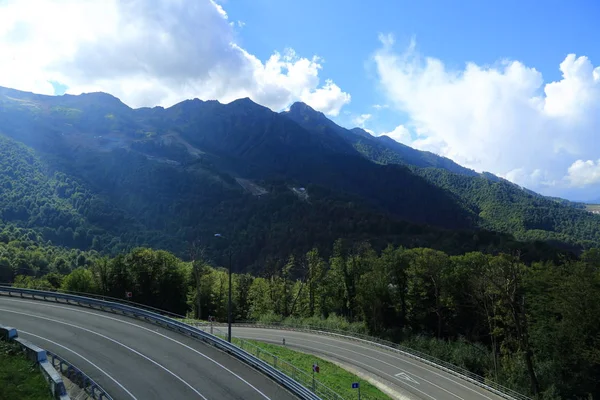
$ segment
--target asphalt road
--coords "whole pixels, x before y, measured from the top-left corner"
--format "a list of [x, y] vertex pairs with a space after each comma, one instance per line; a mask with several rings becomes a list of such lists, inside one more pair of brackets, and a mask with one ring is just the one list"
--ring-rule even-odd
[[[477, 399], [499, 400], [503, 398], [479, 387], [438, 369], [391, 351], [358, 342], [330, 336], [284, 330], [237, 327], [233, 326], [232, 335], [238, 337], [257, 340], [281, 345], [284, 337], [286, 346], [303, 352], [317, 355], [334, 362], [351, 370], [363, 378], [374, 384], [393, 398], [402, 399], [444, 400]], [[227, 328], [218, 327], [223, 330]]]
[[78, 367], [108, 391], [115, 400], [126, 399], [148, 400], [153, 399], [224, 399], [296, 399], [293, 395], [267, 377], [225, 353], [192, 338], [131, 318], [75, 306], [0, 296], [0, 324], [17, 328], [19, 335], [50, 351], [54, 352]]

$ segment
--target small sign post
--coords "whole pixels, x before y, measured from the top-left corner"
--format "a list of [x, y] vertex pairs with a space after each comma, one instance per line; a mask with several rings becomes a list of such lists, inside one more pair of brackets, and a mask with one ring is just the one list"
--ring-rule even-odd
[[314, 363], [313, 366], [312, 371], [313, 369], [312, 376], [312, 380], [313, 392], [316, 392], [315, 377], [315, 372], [318, 373], [320, 369], [317, 363]]
[[132, 292], [128, 291], [125, 292], [125, 297], [128, 298], [132, 298]]
[[353, 383], [352, 384], [352, 389], [357, 389], [358, 391], [358, 400], [360, 400], [361, 397], [360, 392], [360, 386], [359, 382], [355, 382]]

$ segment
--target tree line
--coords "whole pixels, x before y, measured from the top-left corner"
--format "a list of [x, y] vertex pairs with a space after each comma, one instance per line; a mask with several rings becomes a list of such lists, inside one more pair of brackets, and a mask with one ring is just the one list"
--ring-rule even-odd
[[[405, 344], [456, 364], [523, 393], [545, 399], [597, 397], [600, 393], [600, 335], [600, 251], [593, 248], [577, 259], [524, 263], [518, 253], [492, 255], [479, 252], [451, 255], [429, 248], [388, 247], [378, 253], [369, 243], [339, 240], [334, 243], [329, 257], [323, 257], [317, 249], [283, 259], [271, 258], [266, 261], [261, 276], [233, 273], [233, 301], [234, 319], [308, 324], [367, 333]], [[65, 275], [55, 272], [41, 276], [16, 276], [16, 285], [35, 288], [94, 293], [123, 298], [126, 292], [132, 292], [134, 301], [180, 314], [203, 319], [213, 316], [220, 321], [227, 321], [228, 276], [226, 268], [207, 262], [200, 248], [190, 252], [190, 261], [183, 261], [166, 251], [139, 248], [113, 258], [99, 257]], [[234, 272], [239, 269], [233, 255]]]

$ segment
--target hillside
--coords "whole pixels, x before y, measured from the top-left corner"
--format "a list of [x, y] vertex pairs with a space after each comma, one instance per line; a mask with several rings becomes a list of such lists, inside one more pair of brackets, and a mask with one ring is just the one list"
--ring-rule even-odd
[[298, 123], [306, 129], [327, 136], [340, 136], [357, 151], [372, 161], [381, 164], [398, 164], [421, 167], [434, 167], [469, 176], [478, 176], [479, 174], [472, 170], [461, 166], [450, 159], [436, 155], [430, 152], [417, 150], [395, 141], [386, 135], [375, 137], [360, 128], [348, 129], [342, 128], [329, 119], [322, 113], [316, 111], [304, 103], [294, 103], [287, 112], [281, 113]]
[[[308, 129], [285, 114], [275, 113], [244, 98], [225, 105], [215, 101], [188, 100], [167, 109], [161, 107], [132, 109], [108, 94], [95, 93], [78, 96], [42, 96], [0, 88], [0, 151], [2, 155], [0, 218], [5, 223], [33, 230], [44, 240], [58, 245], [113, 254], [141, 245], [170, 250], [186, 258], [191, 241], [198, 241], [217, 259], [224, 245], [213, 238], [217, 231], [230, 238], [240, 267], [260, 268], [263, 259], [306, 250], [316, 245], [325, 251], [336, 238], [369, 239], [379, 248], [389, 243], [407, 246], [430, 246], [454, 253], [472, 250], [494, 251], [520, 248], [539, 253], [544, 246], [516, 242], [510, 235], [481, 231], [483, 227], [518, 234], [513, 228], [493, 224], [504, 217], [481, 215], [480, 203], [465, 199], [465, 195], [406, 164], [373, 162], [350, 141], [342, 129], [325, 118], [325, 129]], [[577, 219], [542, 228], [554, 229], [556, 234], [538, 237], [558, 239], [570, 243], [596, 238], [592, 214], [573, 214]]]
[[529, 193], [513, 185], [500, 181], [495, 182], [482, 177], [467, 177], [437, 169], [420, 169], [415, 171], [437, 185], [454, 193], [470, 206], [474, 207], [481, 219], [482, 226], [492, 230], [511, 233], [521, 240], [539, 240], [580, 244], [588, 248], [597, 246], [600, 241], [600, 216], [592, 214], [569, 203], [565, 204], [556, 200]]
[[[244, 99], [224, 106], [215, 102], [188, 101], [165, 110], [161, 108], [133, 110], [111, 96], [99, 93], [80, 96], [51, 97], [34, 95], [6, 89], [0, 92], [0, 141], [2, 194], [0, 198], [0, 219], [15, 226], [34, 230], [44, 240], [59, 245], [114, 254], [136, 246], [148, 246], [171, 250], [186, 258], [190, 241], [199, 241], [216, 257], [223, 245], [214, 241], [214, 232], [222, 232], [231, 238], [240, 264], [258, 266], [259, 260], [293, 251], [305, 251], [316, 244], [327, 246], [339, 237], [371, 239], [384, 245], [389, 241], [410, 246], [429, 244], [450, 249], [459, 246], [462, 234], [414, 225], [425, 222], [447, 228], [470, 228], [469, 214], [446, 192], [401, 166], [378, 166], [357, 155], [349, 145], [345, 151], [334, 151], [345, 141], [312, 135], [288, 119]], [[482, 240], [466, 240], [473, 250], [515, 242], [510, 238], [492, 234]], [[442, 203], [437, 212], [430, 212], [431, 205], [421, 199]], [[307, 196], [299, 196], [293, 187], [305, 187]]]
[[345, 139], [366, 158], [379, 164], [398, 164], [407, 165], [415, 174], [423, 177], [433, 184], [450, 192], [460, 199], [461, 204], [476, 215], [478, 226], [486, 229], [513, 234], [519, 240], [538, 240], [549, 241], [559, 245], [593, 247], [600, 243], [600, 216], [586, 212], [584, 204], [557, 198], [543, 196], [487, 172], [479, 174], [474, 171], [463, 167], [446, 158], [427, 152], [416, 150], [397, 142], [387, 136], [375, 137], [358, 128], [350, 130], [344, 129], [303, 103], [296, 103], [284, 114], [309, 130], [322, 134], [337, 135]]

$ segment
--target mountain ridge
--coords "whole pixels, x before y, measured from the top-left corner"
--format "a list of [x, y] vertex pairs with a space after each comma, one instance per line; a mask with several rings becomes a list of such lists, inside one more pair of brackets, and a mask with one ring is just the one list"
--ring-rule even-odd
[[[99, 94], [79, 96], [41, 96], [0, 88], [0, 133], [34, 149], [47, 170], [64, 174], [66, 179], [74, 179], [90, 193], [89, 200], [78, 205], [83, 217], [97, 218], [112, 207], [124, 213], [124, 226], [105, 229], [90, 225], [85, 230], [88, 241], [96, 239], [96, 249], [118, 249], [143, 243], [185, 253], [185, 243], [202, 237], [210, 248], [216, 245], [209, 240], [214, 231], [230, 230], [245, 263], [252, 264], [267, 256], [295, 248], [306, 250], [311, 238], [328, 246], [338, 237], [344, 236], [400, 243], [410, 246], [437, 243], [441, 246], [460, 247], [456, 240], [464, 240], [463, 248], [477, 249], [484, 245], [465, 232], [478, 232], [497, 246], [513, 246], [513, 239], [502, 235], [513, 234], [525, 240], [550, 239], [572, 246], [584, 241], [585, 234], [597, 241], [594, 219], [584, 214], [568, 214], [562, 204], [553, 215], [566, 214], [559, 224], [546, 224], [558, 234], [527, 235], [498, 223], [504, 216], [482, 213], [482, 204], [506, 213], [506, 208], [497, 208], [498, 195], [490, 191], [485, 204], [478, 200], [477, 190], [489, 190], [472, 176], [462, 175], [468, 184], [439, 168], [414, 166], [400, 159], [407, 151], [415, 156], [430, 157], [408, 147], [391, 148], [381, 141], [340, 127], [306, 105], [294, 104], [288, 112], [276, 113], [245, 98], [224, 105], [217, 101], [187, 100], [168, 108], [162, 107], [131, 109], [112, 96]], [[520, 229], [526, 234], [530, 201], [518, 196], [523, 203]], [[35, 219], [20, 220], [12, 218], [11, 222], [42, 231], [49, 227], [35, 224]], [[292, 189], [306, 187], [306, 198], [301, 198]], [[474, 188], [466, 195], [457, 189], [461, 184]], [[261, 188], [259, 197], [252, 193], [252, 184]], [[499, 234], [483, 234], [489, 228], [499, 230]], [[67, 245], [75, 245], [72, 239], [61, 242]], [[444, 158], [432, 158], [435, 166]], [[122, 238], [124, 242], [118, 245], [114, 238]], [[567, 224], [567, 215], [576, 219]], [[371, 153], [365, 150], [369, 145], [375, 150]], [[382, 160], [381, 153], [393, 158]], [[500, 186], [508, 191], [508, 183]]]

